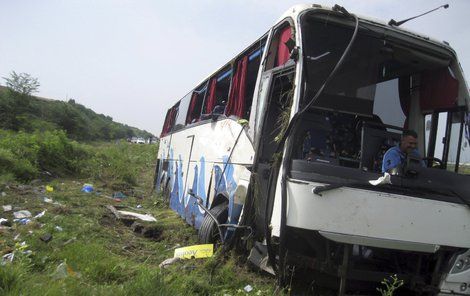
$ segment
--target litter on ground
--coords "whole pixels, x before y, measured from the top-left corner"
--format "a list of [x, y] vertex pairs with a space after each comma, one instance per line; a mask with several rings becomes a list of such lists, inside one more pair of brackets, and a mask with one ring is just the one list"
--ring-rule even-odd
[[19, 219], [14, 219], [13, 221], [22, 225], [25, 225], [31, 222], [31, 219], [27, 218], [23, 218]]
[[164, 261], [159, 264], [159, 268], [163, 268], [163, 269], [170, 265], [171, 265], [181, 260], [181, 258], [177, 257], [172, 257], [174, 258], [169, 258], [164, 260]]
[[46, 188], [46, 192], [53, 192], [54, 190], [54, 188], [52, 186], [48, 185], [46, 185], [45, 190]]
[[127, 197], [124, 193], [120, 192], [114, 192], [112, 196], [112, 197], [116, 199], [120, 199], [127, 198]]
[[47, 210], [45, 210], [41, 212], [35, 216], [34, 215], [34, 219], [36, 219], [44, 216], [46, 211]]
[[152, 215], [146, 214], [141, 214], [127, 211], [123, 211], [119, 210], [117, 211], [120, 215], [125, 216], [129, 216], [137, 218], [143, 221], [154, 222], [158, 221]]
[[201, 245], [196, 245], [179, 248], [175, 249], [174, 253], [174, 257], [178, 257], [184, 259], [201, 258], [205, 258], [212, 257], [213, 253], [213, 244], [203, 244]]
[[82, 192], [89, 193], [93, 192], [94, 189], [92, 184], [85, 183], [87, 184], [84, 184], [81, 190]]
[[20, 211], [14, 212], [13, 214], [15, 219], [17, 219], [28, 218], [32, 216], [32, 214], [27, 210], [22, 210]]
[[8, 212], [12, 210], [12, 206], [10, 205], [3, 205], [5, 206], [1, 206], [3, 207], [3, 211], [6, 212]]
[[53, 200], [48, 198], [49, 197], [43, 197], [43, 201], [47, 203], [53, 203]]
[[64, 261], [58, 265], [55, 271], [53, 278], [56, 279], [63, 279], [69, 276], [76, 277], [80, 277], [80, 274], [76, 272]]
[[0, 225], [9, 226], [11, 226], [11, 224], [8, 219], [4, 218], [0, 218]]

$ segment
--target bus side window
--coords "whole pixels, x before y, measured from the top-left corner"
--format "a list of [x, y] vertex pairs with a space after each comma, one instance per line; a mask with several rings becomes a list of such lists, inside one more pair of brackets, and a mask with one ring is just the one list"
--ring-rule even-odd
[[167, 110], [167, 115], [166, 113], [165, 119], [162, 130], [160, 137], [165, 137], [168, 132], [168, 127], [170, 123], [171, 114], [172, 110], [172, 108], [171, 108]]
[[266, 63], [265, 71], [276, 67], [284, 65], [290, 58], [290, 51], [287, 45], [290, 39], [294, 39], [292, 31], [289, 23], [277, 29], [275, 34], [272, 39], [271, 44], [269, 48], [269, 56]]
[[246, 77], [245, 101], [246, 106], [243, 118], [247, 119], [249, 118], [252, 104], [257, 77], [259, 72], [262, 54], [265, 46], [266, 38], [260, 42], [261, 46], [255, 51], [248, 56], [248, 63]]
[[180, 100], [178, 108], [178, 112], [175, 119], [175, 122], [173, 130], [176, 131], [180, 129], [184, 128], [185, 124], [186, 124], [186, 120], [192, 95], [192, 92], [188, 93], [183, 99]]
[[210, 80], [209, 85], [208, 94], [204, 103], [203, 119], [210, 118], [210, 115], [214, 112], [218, 114], [224, 114], [225, 107], [227, 103], [228, 99], [232, 71], [230, 67], [227, 67]]
[[204, 100], [207, 90], [208, 85], [208, 81], [202, 84], [202, 85], [192, 92], [191, 101], [189, 107], [188, 113], [186, 119], [186, 124], [191, 124], [199, 121], [201, 116], [201, 114], [203, 107]]
[[259, 45], [248, 50], [234, 63], [234, 67], [230, 90], [228, 103], [224, 113], [228, 116], [234, 115], [239, 118], [248, 119], [250, 114], [254, 91], [259, 70], [261, 59], [265, 44], [267, 38], [265, 38], [260, 41]]

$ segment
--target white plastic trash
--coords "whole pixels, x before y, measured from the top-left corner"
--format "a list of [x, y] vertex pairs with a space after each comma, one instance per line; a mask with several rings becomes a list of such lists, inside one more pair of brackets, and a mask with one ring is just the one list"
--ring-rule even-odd
[[34, 215], [34, 219], [36, 219], [44, 216], [46, 211], [47, 210], [45, 210], [41, 212], [35, 216]]
[[247, 285], [244, 287], [244, 291], [248, 293], [252, 291], [253, 289], [254, 288], [250, 285]]
[[15, 219], [17, 219], [28, 218], [32, 216], [32, 214], [27, 210], [22, 210], [20, 211], [14, 212], [13, 214]]

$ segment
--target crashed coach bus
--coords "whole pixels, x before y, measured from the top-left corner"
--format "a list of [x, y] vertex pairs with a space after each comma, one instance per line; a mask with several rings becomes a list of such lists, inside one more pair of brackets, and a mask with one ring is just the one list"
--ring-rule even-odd
[[[168, 110], [161, 135], [155, 185], [171, 208], [199, 231], [199, 237], [202, 243], [222, 242], [224, 246], [234, 246], [245, 249], [251, 262], [277, 275], [280, 284], [284, 284], [290, 270], [308, 270], [316, 284], [334, 287], [341, 296], [347, 293], [374, 293], [381, 280], [393, 274], [405, 282], [398, 292], [407, 295], [470, 295], [470, 201], [469, 92], [455, 52], [448, 44], [373, 19], [358, 17], [341, 7], [328, 8], [318, 5], [298, 5], [288, 10], [270, 30], [246, 49], [199, 84]], [[403, 130], [415, 130], [418, 135], [418, 148], [425, 161], [409, 157], [401, 167], [381, 182], [368, 182], [383, 177], [381, 168], [384, 151], [398, 143]]]

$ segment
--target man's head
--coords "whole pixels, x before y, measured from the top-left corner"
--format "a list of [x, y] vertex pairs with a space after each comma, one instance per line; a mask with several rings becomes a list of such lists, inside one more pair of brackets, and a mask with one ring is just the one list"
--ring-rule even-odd
[[417, 140], [418, 136], [416, 132], [412, 130], [405, 130], [402, 135], [400, 145], [400, 150], [404, 153], [408, 154], [410, 153], [417, 148], [417, 144], [418, 144]]

